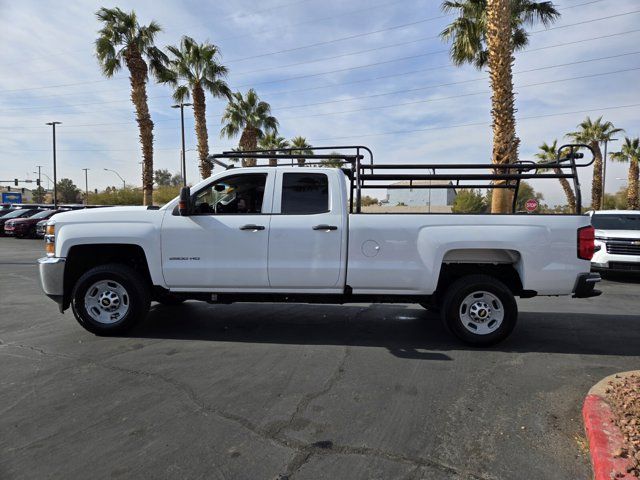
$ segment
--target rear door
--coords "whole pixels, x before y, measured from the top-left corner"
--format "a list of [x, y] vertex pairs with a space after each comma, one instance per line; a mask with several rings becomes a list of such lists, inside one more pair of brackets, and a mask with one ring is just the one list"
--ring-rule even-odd
[[346, 220], [344, 191], [340, 186], [338, 171], [330, 171], [307, 168], [279, 171], [276, 180], [273, 212], [269, 235], [268, 270], [270, 286], [275, 289], [286, 289], [291, 292], [302, 290], [322, 290], [341, 291], [344, 286], [344, 273], [346, 261]]

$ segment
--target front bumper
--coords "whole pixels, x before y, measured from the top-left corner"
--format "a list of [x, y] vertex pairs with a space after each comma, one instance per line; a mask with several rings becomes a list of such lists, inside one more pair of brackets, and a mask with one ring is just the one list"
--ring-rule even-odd
[[583, 273], [578, 275], [575, 286], [573, 292], [573, 298], [588, 298], [598, 296], [603, 293], [599, 290], [594, 289], [595, 284], [601, 281], [601, 276], [597, 273]]
[[640, 255], [632, 253], [623, 254], [619, 253], [609, 253], [606, 242], [601, 240], [597, 240], [595, 245], [601, 247], [594, 254], [591, 260], [591, 266], [593, 270], [612, 271], [633, 271], [640, 272]]
[[62, 311], [63, 300], [64, 296], [64, 274], [66, 259], [64, 258], [50, 257], [44, 257], [37, 260], [40, 280], [41, 285], [43, 290], [46, 295], [57, 303]]
[[11, 227], [5, 226], [4, 231], [5, 235], [8, 236], [17, 236], [24, 235], [27, 231], [27, 229], [18, 227], [10, 226]]

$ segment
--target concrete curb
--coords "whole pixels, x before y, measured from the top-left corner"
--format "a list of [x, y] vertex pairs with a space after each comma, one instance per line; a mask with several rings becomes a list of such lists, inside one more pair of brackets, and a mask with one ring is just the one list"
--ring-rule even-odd
[[627, 469], [630, 465], [630, 459], [615, 456], [616, 452], [623, 446], [624, 438], [619, 428], [615, 425], [613, 413], [605, 398], [605, 393], [609, 382], [617, 376], [622, 377], [636, 372], [625, 372], [606, 377], [591, 388], [585, 399], [582, 411], [586, 434], [589, 442], [592, 465], [595, 480], [610, 480], [614, 479], [631, 480], [635, 477], [627, 473]]

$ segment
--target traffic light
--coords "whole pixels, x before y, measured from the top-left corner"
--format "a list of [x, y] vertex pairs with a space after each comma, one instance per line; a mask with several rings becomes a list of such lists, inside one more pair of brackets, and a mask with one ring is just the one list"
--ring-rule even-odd
[[17, 177], [15, 180], [14, 178], [14, 185], [17, 186], [18, 186], [19, 181], [18, 181]]
[[36, 183], [37, 187], [40, 187], [40, 183], [41, 183], [40, 179], [36, 179]]
[[21, 193], [24, 194], [25, 193], [25, 189], [24, 186], [21, 190]]

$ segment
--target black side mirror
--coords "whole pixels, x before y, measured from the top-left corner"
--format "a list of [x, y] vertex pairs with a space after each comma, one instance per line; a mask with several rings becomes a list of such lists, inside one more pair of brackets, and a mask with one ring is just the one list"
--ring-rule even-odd
[[179, 214], [182, 216], [189, 216], [191, 211], [191, 200], [190, 187], [185, 186], [180, 189], [180, 197], [178, 207]]

